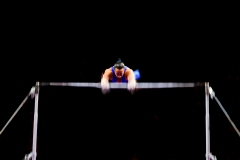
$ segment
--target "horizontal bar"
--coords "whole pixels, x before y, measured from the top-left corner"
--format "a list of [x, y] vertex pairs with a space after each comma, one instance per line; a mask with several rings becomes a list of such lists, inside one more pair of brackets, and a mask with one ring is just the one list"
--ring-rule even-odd
[[[178, 88], [193, 87], [204, 86], [204, 83], [199, 83], [201, 82], [195, 83], [167, 83], [169, 82], [163, 83], [139, 83], [141, 82], [137, 83], [136, 88], [142, 89], [153, 88]], [[79, 87], [88, 87], [97, 88], [101, 88], [101, 84], [99, 83], [89, 83], [65, 82], [67, 83], [59, 82], [44, 82], [40, 83], [40, 86], [62, 86]], [[127, 89], [127, 83], [111, 83], [110, 81], [109, 86], [112, 89]]]

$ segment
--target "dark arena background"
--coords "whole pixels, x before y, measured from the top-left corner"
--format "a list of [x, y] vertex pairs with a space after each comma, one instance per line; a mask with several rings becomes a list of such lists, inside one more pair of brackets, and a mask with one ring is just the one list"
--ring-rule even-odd
[[[0, 128], [1, 130], [37, 82], [90, 82], [99, 83], [104, 70], [112, 66], [120, 57], [127, 67], [135, 70], [139, 70], [141, 77], [137, 82], [164, 82], [168, 83], [209, 82], [217, 97], [238, 129], [240, 129], [240, 71], [238, 53], [234, 48], [237, 44], [230, 37], [232, 29], [226, 34], [219, 28], [202, 26], [197, 29], [194, 24], [181, 28], [177, 16], [173, 20], [176, 24], [171, 25], [162, 21], [159, 27], [149, 18], [143, 16], [145, 28], [141, 19], [129, 20], [125, 23], [115, 22], [105, 28], [106, 21], [94, 19], [95, 24], [89, 25], [81, 20], [80, 24], [70, 18], [65, 18], [66, 24], [61, 24], [62, 20], [53, 17], [46, 20], [40, 20], [31, 27], [19, 29], [29, 21], [15, 19], [19, 27], [11, 32], [15, 38], [9, 51], [18, 55], [7, 54], [9, 59], [1, 59], [7, 64], [6, 69], [2, 66], [2, 79], [6, 80], [1, 89]], [[140, 89], [132, 95], [127, 89], [111, 89], [110, 93], [103, 95], [100, 88], [80, 87], [45, 86], [40, 88], [39, 95], [37, 145], [37, 160], [69, 160], [73, 159], [86, 160], [174, 160], [204, 160], [206, 152], [205, 119], [205, 87], [179, 88]], [[30, 96], [0, 136], [0, 160], [21, 160], [32, 151], [33, 137], [34, 100]], [[210, 118], [210, 152], [220, 160], [240, 160], [240, 138], [235, 130], [218, 104], [214, 99], [209, 98]], [[68, 24], [73, 27], [63, 28]], [[177, 30], [174, 26], [179, 26]]]
[[[110, 93], [103, 95], [100, 88], [76, 87], [45, 86], [40, 88], [39, 97], [39, 104], [37, 146], [37, 159], [41, 160], [50, 159], [112, 159], [141, 160], [148, 160], [163, 159], [167, 160], [182, 159], [205, 159], [205, 87], [183, 88], [139, 89], [133, 95], [126, 89], [112, 89]], [[29, 98], [2, 134], [0, 138], [1, 157], [11, 157], [8, 159], [23, 159], [25, 154], [31, 153], [32, 148], [34, 99]], [[211, 151], [219, 159], [224, 159], [239, 160], [240, 139], [221, 109], [215, 101], [210, 98], [210, 119]], [[70, 72], [62, 71], [60, 75], [61, 67], [50, 75], [51, 71], [46, 72], [50, 77], [43, 76], [43, 70], [41, 74], [43, 81], [50, 81], [54, 82], [58, 79], [62, 82], [99, 82], [103, 71], [114, 63], [117, 57], [112, 56], [111, 60], [95, 59], [85, 59], [76, 64], [79, 68], [73, 68]], [[240, 124], [239, 113], [239, 75], [236, 74], [236, 70], [222, 72], [222, 76], [226, 76], [226, 81], [214, 81], [210, 83], [217, 96], [236, 125], [239, 129]], [[172, 69], [167, 67], [163, 69], [164, 64], [146, 64], [147, 59], [142, 60], [139, 58], [135, 61], [131, 63], [132, 59], [122, 58], [125, 63], [134, 70], [138, 68], [142, 76], [138, 83], [145, 82], [181, 82], [180, 71], [183, 67], [179, 67]], [[7, 95], [3, 100], [4, 104], [1, 108], [1, 128], [5, 124], [30, 91], [31, 87], [35, 85], [34, 81], [19, 82], [16, 86], [6, 89], [4, 93]], [[181, 74], [190, 75], [185, 79], [198, 80], [195, 73], [189, 74], [186, 71]], [[178, 63], [169, 61], [167, 66], [171, 67], [171, 63], [177, 64]], [[153, 71], [148, 72], [149, 67], [153, 67]]]

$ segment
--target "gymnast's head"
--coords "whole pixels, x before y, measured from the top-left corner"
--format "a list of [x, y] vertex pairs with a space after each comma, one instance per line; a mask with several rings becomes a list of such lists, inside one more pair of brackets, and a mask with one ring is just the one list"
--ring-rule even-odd
[[125, 65], [124, 64], [121, 60], [120, 58], [114, 65], [114, 72], [117, 78], [121, 78], [124, 74], [124, 69]]

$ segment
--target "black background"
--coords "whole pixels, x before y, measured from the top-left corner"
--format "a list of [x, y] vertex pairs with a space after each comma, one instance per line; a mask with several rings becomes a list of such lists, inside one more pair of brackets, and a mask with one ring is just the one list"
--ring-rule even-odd
[[[109, 14], [95, 14], [76, 12], [72, 11], [67, 14], [58, 12], [50, 13], [41, 12], [32, 14], [22, 12], [10, 16], [5, 24], [7, 36], [4, 41], [6, 49], [1, 59], [2, 63], [2, 98], [0, 110], [0, 127], [4, 125], [30, 91], [36, 81], [45, 82], [99, 82], [102, 74], [106, 68], [111, 67], [120, 57], [126, 65], [134, 70], [139, 69], [141, 76], [140, 82], [209, 82], [221, 102], [238, 128], [240, 128], [239, 109], [239, 87], [240, 76], [237, 43], [237, 24], [231, 14], [216, 13], [211, 16], [187, 13], [173, 14], [169, 11], [156, 14], [152, 12], [148, 14], [142, 13], [122, 16], [121, 12], [115, 15]], [[38, 159], [80, 158], [89, 159], [131, 159], [136, 155], [137, 159], [193, 159], [205, 159], [205, 111], [204, 88], [153, 89], [141, 90], [132, 95], [126, 90], [112, 90], [110, 94], [104, 96], [99, 89], [85, 88], [53, 87], [42, 87], [40, 91], [39, 104]], [[0, 137], [1, 158], [8, 159], [22, 159], [26, 153], [31, 152], [34, 100], [29, 98], [22, 108]], [[211, 151], [219, 159], [225, 159], [238, 160], [239, 156], [240, 141], [236, 133], [215, 101], [210, 100]]]

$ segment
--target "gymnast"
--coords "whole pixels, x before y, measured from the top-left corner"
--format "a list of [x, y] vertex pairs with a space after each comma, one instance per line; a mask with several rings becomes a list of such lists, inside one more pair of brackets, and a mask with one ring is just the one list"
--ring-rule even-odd
[[133, 94], [136, 87], [137, 82], [136, 79], [140, 78], [140, 74], [139, 74], [138, 70], [134, 71], [128, 67], [124, 65], [120, 58], [113, 66], [105, 70], [104, 74], [102, 76], [101, 81], [101, 85], [103, 94], [105, 94], [109, 92], [109, 81], [116, 83], [128, 83], [128, 90]]

